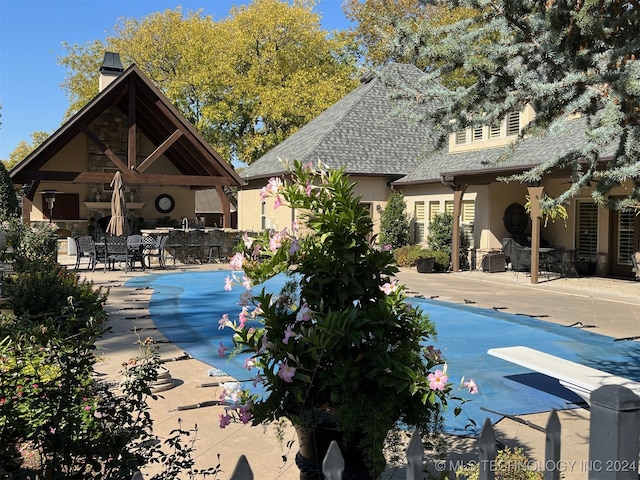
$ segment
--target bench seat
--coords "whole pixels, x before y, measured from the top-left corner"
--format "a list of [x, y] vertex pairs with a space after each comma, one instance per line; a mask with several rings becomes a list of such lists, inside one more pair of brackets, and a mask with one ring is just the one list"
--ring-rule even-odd
[[558, 380], [560, 384], [574, 392], [590, 405], [590, 392], [604, 385], [617, 385], [624, 386], [640, 396], [640, 383], [571, 361], [524, 346], [509, 347], [489, 349], [487, 353], [493, 356], [543, 374]]

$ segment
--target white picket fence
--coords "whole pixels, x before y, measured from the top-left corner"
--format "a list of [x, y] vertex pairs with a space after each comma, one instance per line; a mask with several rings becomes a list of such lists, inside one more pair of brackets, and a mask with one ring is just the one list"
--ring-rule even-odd
[[[584, 464], [593, 467], [588, 469], [588, 480], [638, 480], [638, 464], [640, 449], [640, 398], [627, 388], [616, 385], [606, 385], [592, 392], [591, 398], [589, 458], [584, 460]], [[560, 441], [561, 425], [555, 409], [550, 415], [546, 426], [545, 463], [544, 480], [559, 480], [562, 468], [560, 453]], [[497, 453], [496, 436], [491, 422], [487, 418], [478, 437], [480, 476], [480, 480], [495, 480], [494, 461]], [[419, 434], [414, 430], [406, 450], [406, 480], [425, 480], [424, 448]], [[333, 441], [323, 461], [322, 471], [326, 480], [341, 480], [344, 469], [344, 460], [337, 444]], [[244, 454], [238, 461], [230, 480], [254, 480], [254, 475]], [[453, 472], [449, 478], [456, 478]]]

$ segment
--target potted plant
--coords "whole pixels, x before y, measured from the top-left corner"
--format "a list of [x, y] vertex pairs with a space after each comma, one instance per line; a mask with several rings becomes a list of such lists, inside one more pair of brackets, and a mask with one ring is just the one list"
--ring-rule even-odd
[[420, 248], [415, 251], [414, 255], [416, 268], [419, 273], [429, 273], [433, 272], [434, 267], [435, 263], [435, 256], [433, 252], [429, 250]]
[[[287, 275], [287, 281], [279, 293], [244, 291], [242, 297], [245, 306], [236, 321], [225, 315], [220, 321], [220, 327], [234, 329], [235, 352], [247, 355], [246, 366], [253, 371], [265, 391], [261, 394], [233, 388], [226, 392], [229, 404], [225, 413], [220, 415], [221, 427], [235, 420], [255, 425], [287, 419], [297, 428], [300, 447], [296, 460], [303, 479], [321, 478], [321, 463], [328, 436], [335, 434], [346, 459], [362, 459], [363, 463], [344, 471], [365, 469], [358, 478], [377, 479], [385, 468], [384, 446], [389, 432], [398, 431], [400, 424], [419, 428], [426, 438], [437, 433], [442, 410], [454, 398], [446, 367], [438, 351], [428, 344], [435, 331], [427, 315], [407, 302], [404, 289], [393, 276], [398, 271], [390, 249], [378, 249], [369, 240], [373, 225], [368, 212], [353, 193], [354, 186], [342, 172], [295, 162], [289, 172], [290, 180], [272, 178], [261, 194], [263, 198], [273, 197], [276, 208], [285, 203], [299, 214], [299, 222], [290, 229], [265, 232], [255, 238], [243, 235], [242, 250], [234, 255], [230, 266], [245, 273], [235, 273], [226, 279], [226, 290], [240, 283], [248, 289], [278, 274]], [[477, 389], [470, 379], [465, 384], [472, 392]]]

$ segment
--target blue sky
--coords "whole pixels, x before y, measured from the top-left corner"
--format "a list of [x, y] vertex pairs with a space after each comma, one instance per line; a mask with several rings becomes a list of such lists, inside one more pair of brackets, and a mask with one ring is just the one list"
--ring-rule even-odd
[[[58, 58], [66, 54], [61, 43], [82, 44], [95, 40], [102, 40], [111, 33], [118, 17], [142, 18], [152, 13], [182, 6], [183, 12], [201, 9], [216, 20], [227, 18], [231, 6], [250, 4], [249, 0], [12, 0], [0, 0], [0, 112], [0, 159], [6, 159], [22, 140], [31, 143], [31, 133], [38, 131], [54, 132], [61, 124], [68, 101], [60, 86], [67, 71], [56, 63]], [[345, 29], [351, 26], [341, 10], [342, 0], [319, 0], [316, 10], [322, 17], [322, 24], [325, 29]]]

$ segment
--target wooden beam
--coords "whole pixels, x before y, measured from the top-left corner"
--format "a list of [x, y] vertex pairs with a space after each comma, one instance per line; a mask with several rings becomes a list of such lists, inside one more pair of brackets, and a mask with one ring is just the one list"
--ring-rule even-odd
[[176, 130], [160, 145], [148, 156], [135, 168], [140, 173], [142, 173], [156, 160], [172, 145], [184, 134], [180, 130]]
[[231, 228], [231, 214], [230, 203], [222, 187], [220, 186], [216, 186], [216, 190], [220, 200], [223, 211], [223, 228]]
[[81, 128], [82, 132], [86, 135], [88, 139], [94, 143], [110, 160], [114, 163], [116, 167], [122, 171], [128, 171], [129, 169], [127, 165], [107, 146], [92, 132], [84, 125]]
[[128, 165], [129, 169], [133, 169], [136, 167], [137, 155], [137, 131], [136, 108], [136, 87], [133, 75], [129, 80], [128, 114]]
[[[173, 175], [165, 174], [139, 174], [134, 171], [122, 171], [122, 177], [125, 183], [132, 185], [166, 185], [202, 187], [230, 186], [232, 179], [224, 176]], [[81, 172], [74, 178], [73, 183], [107, 183], [112, 180], [113, 174], [101, 172]]]
[[29, 171], [26, 171], [22, 177], [24, 178], [26, 182], [37, 181], [45, 181], [70, 182], [74, 180], [81, 172], [55, 171], [49, 171], [41, 170], [39, 171], [33, 170]]

